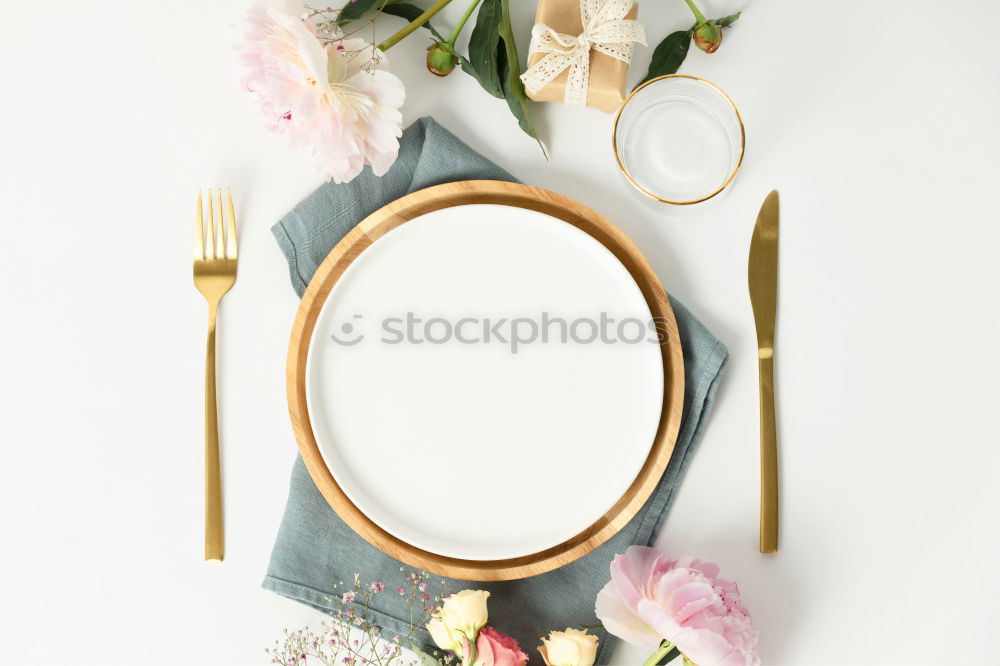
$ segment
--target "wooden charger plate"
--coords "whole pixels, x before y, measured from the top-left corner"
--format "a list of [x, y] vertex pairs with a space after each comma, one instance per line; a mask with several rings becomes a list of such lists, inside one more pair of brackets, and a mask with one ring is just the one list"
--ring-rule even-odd
[[[314, 481], [330, 505], [352, 529], [387, 554], [410, 565], [438, 574], [460, 579], [489, 581], [516, 579], [544, 573], [578, 559], [606, 542], [632, 519], [653, 492], [669, 462], [680, 425], [684, 387], [682, 350], [671, 305], [655, 273], [630, 239], [602, 216], [570, 199], [543, 189], [499, 181], [465, 181], [432, 187], [412, 193], [380, 209], [358, 224], [337, 244], [317, 270], [301, 302], [293, 325], [287, 365], [287, 385], [290, 415], [300, 452]], [[639, 473], [623, 495], [607, 512], [581, 532], [557, 545], [537, 553], [506, 559], [460, 559], [421, 549], [384, 530], [356, 505], [335, 479], [322, 455], [309, 415], [307, 373], [310, 344], [325, 302], [339, 279], [362, 252], [382, 236], [410, 220], [441, 209], [471, 204], [495, 204], [532, 210], [566, 222], [599, 242], [623, 265], [637, 285], [661, 334], [660, 352], [664, 371], [663, 402], [655, 437]]]

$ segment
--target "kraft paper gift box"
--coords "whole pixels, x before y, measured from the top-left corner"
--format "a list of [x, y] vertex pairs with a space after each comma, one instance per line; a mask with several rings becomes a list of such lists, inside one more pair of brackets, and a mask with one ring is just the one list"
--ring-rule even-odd
[[[586, 106], [608, 113], [614, 113], [625, 99], [629, 64], [591, 48], [589, 56], [589, 82]], [[536, 11], [535, 24], [543, 24], [560, 33], [578, 36], [583, 30], [579, 0], [539, 0]], [[534, 95], [528, 95], [533, 101], [563, 103], [569, 71], [566, 69], [547, 85]], [[526, 71], [547, 55], [539, 52], [529, 53]], [[638, 3], [634, 3], [625, 18], [632, 20], [637, 19]]]

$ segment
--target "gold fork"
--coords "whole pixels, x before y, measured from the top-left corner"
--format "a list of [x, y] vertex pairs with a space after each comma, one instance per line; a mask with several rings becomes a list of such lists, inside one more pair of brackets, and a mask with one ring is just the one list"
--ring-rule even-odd
[[212, 190], [208, 189], [207, 230], [204, 223], [202, 194], [199, 189], [197, 203], [193, 273], [195, 286], [208, 302], [209, 319], [206, 360], [205, 404], [205, 545], [204, 556], [206, 561], [222, 561], [224, 556], [223, 517], [222, 510], [220, 457], [217, 416], [215, 347], [217, 311], [222, 298], [233, 286], [237, 273], [237, 231], [231, 191], [227, 189], [228, 217], [223, 216], [222, 190], [217, 190], [217, 216], [214, 210]]

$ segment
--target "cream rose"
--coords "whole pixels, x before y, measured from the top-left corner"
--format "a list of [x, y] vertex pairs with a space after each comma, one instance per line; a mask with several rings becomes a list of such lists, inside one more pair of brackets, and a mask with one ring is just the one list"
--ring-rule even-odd
[[478, 590], [463, 590], [444, 599], [440, 609], [433, 616], [427, 627], [428, 631], [437, 645], [443, 649], [457, 652], [461, 651], [463, 638], [474, 644], [481, 628], [486, 625], [488, 619], [487, 604], [489, 592]]
[[432, 617], [426, 627], [436, 645], [444, 650], [455, 652], [460, 652], [462, 648], [461, 638], [452, 636], [442, 620], [437, 617]]
[[577, 630], [568, 627], [565, 631], [554, 631], [550, 633], [548, 638], [542, 638], [543, 645], [538, 648], [547, 666], [591, 666], [595, 663], [598, 646], [598, 640], [596, 636], [588, 634], [586, 630]]

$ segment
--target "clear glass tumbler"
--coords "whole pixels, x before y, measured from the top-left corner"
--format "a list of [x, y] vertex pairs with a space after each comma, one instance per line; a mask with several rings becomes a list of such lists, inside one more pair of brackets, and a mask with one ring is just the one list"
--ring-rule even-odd
[[732, 100], [719, 86], [697, 76], [674, 74], [652, 79], [632, 92], [618, 111], [614, 122], [613, 141], [616, 160], [628, 180], [645, 195], [663, 203], [687, 205], [703, 202], [722, 192], [733, 180], [740, 167], [745, 149], [745, 132], [739, 112]]

